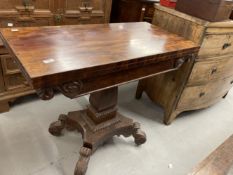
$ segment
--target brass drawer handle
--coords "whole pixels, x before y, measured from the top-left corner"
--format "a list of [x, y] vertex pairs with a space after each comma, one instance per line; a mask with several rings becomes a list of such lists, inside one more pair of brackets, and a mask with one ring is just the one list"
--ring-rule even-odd
[[217, 72], [217, 68], [213, 68], [211, 72], [212, 75], [216, 73]]
[[225, 43], [222, 48], [222, 50], [224, 50], [231, 46], [231, 43]]
[[55, 22], [58, 24], [60, 24], [62, 21], [62, 15], [61, 14], [57, 14], [53, 17], [55, 18]]
[[205, 94], [205, 92], [201, 92], [199, 95], [199, 97], [203, 97]]

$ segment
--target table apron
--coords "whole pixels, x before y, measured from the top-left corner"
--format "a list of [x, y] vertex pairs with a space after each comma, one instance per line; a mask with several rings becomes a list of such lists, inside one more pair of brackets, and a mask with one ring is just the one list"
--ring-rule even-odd
[[75, 98], [88, 94], [98, 91], [122, 85], [131, 82], [150, 77], [159, 74], [171, 71], [177, 70], [182, 64], [180, 64], [180, 60], [183, 60], [190, 61], [190, 59], [194, 59], [196, 57], [190, 56], [192, 57], [179, 58], [148, 65], [141, 67], [108, 74], [91, 78], [79, 80], [79, 79], [59, 85], [54, 87], [48, 88], [38, 89], [37, 92], [40, 98], [44, 100], [49, 100], [53, 97], [55, 88], [56, 89], [57, 89], [63, 94], [67, 97], [72, 99]]

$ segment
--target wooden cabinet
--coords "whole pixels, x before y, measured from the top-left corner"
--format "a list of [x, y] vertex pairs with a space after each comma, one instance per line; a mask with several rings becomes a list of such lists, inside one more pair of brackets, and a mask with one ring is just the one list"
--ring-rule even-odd
[[[71, 25], [80, 24], [101, 23], [105, 23], [109, 22], [111, 10], [112, 0], [2, 0], [0, 4], [0, 28], [11, 27], [24, 27], [37, 26], [60, 25]], [[3, 45], [2, 41], [0, 39], [0, 112], [9, 111], [9, 106], [8, 102], [12, 101], [18, 97], [29, 94], [34, 93], [34, 91], [29, 85], [26, 81], [24, 77], [21, 73], [16, 62], [10, 55], [6, 49]]]
[[90, 23], [94, 24], [99, 23], [104, 23], [109, 22], [110, 15], [111, 11], [111, 0], [64, 0], [60, 0], [59, 3], [62, 8], [58, 8], [56, 12], [55, 18], [55, 22], [56, 24], [60, 23], [65, 24], [86, 24]]
[[6, 49], [3, 45], [1, 41], [0, 42], [0, 112], [4, 112], [9, 110], [9, 102], [14, 100], [19, 97], [22, 96], [34, 93], [34, 91], [29, 85], [22, 74], [21, 73], [15, 61], [9, 54]]
[[169, 8], [158, 5], [156, 5], [153, 23], [169, 31], [191, 40], [200, 45], [200, 49], [198, 57], [195, 61], [187, 62], [177, 71], [167, 73], [140, 81], [138, 86], [137, 97], [139, 98], [143, 91], [155, 102], [163, 106], [165, 111], [164, 120], [165, 124], [170, 124], [177, 116], [179, 114], [184, 111], [195, 110], [208, 107], [216, 103], [226, 96], [226, 95], [233, 85], [233, 37], [233, 23], [231, 20], [220, 22], [208, 22], [188, 15]]
[[54, 8], [54, 0], [38, 0], [40, 1], [18, 0], [14, 1], [12, 0], [8, 0], [10, 1], [5, 1], [1, 2], [0, 9], [0, 27], [29, 26], [49, 25], [52, 24], [52, 16]]
[[158, 3], [160, 1], [156, 0], [113, 0], [112, 11], [111, 18], [111, 22], [131, 22], [146, 21], [151, 23], [154, 13], [154, 3]]

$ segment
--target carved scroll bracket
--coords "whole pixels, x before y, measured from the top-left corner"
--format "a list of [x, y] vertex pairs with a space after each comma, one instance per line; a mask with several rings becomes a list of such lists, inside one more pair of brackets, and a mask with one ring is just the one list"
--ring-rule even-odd
[[64, 83], [56, 88], [62, 93], [69, 98], [71, 98], [72, 99], [77, 97], [80, 93], [83, 88], [83, 82], [81, 81], [74, 81], [72, 82]]
[[64, 95], [67, 97], [72, 99], [77, 97], [80, 93], [83, 88], [83, 83], [80, 81], [72, 81], [74, 82], [63, 83], [63, 84], [58, 86], [54, 88], [48, 88], [40, 89], [36, 90], [37, 93], [40, 99], [41, 98], [43, 100], [49, 100], [53, 98], [54, 96], [54, 90], [57, 89]]
[[36, 91], [40, 99], [45, 100], [49, 100], [53, 98], [54, 96], [54, 92], [53, 88], [44, 88], [46, 89], [42, 89], [36, 90]]

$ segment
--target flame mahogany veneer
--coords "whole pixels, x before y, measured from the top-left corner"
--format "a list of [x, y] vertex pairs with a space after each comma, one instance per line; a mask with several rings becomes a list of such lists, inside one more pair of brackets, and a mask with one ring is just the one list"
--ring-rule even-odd
[[140, 124], [123, 116], [117, 112], [117, 100], [118, 86], [125, 83], [155, 75], [160, 73], [178, 69], [185, 61], [193, 60], [200, 48], [192, 42], [165, 31], [148, 23], [140, 22], [142, 23], [128, 23], [68, 26], [46, 27], [18, 28], [12, 31], [12, 29], [0, 29], [3, 40], [5, 44], [19, 63], [26, 78], [35, 89], [40, 97], [45, 100], [51, 99], [54, 95], [54, 89], [58, 89], [66, 96], [70, 98], [75, 98], [84, 94], [91, 93], [89, 101], [90, 105], [84, 110], [68, 113], [68, 115], [61, 115], [58, 121], [51, 124], [49, 129], [50, 133], [57, 136], [61, 135], [61, 131], [65, 128], [69, 130], [77, 130], [81, 132], [83, 136], [83, 146], [80, 151], [80, 157], [75, 170], [75, 175], [80, 175], [85, 174], [91, 154], [102, 144], [115, 135], [128, 137], [132, 135], [135, 139], [135, 144], [140, 145], [146, 142], [146, 135], [140, 128]]

